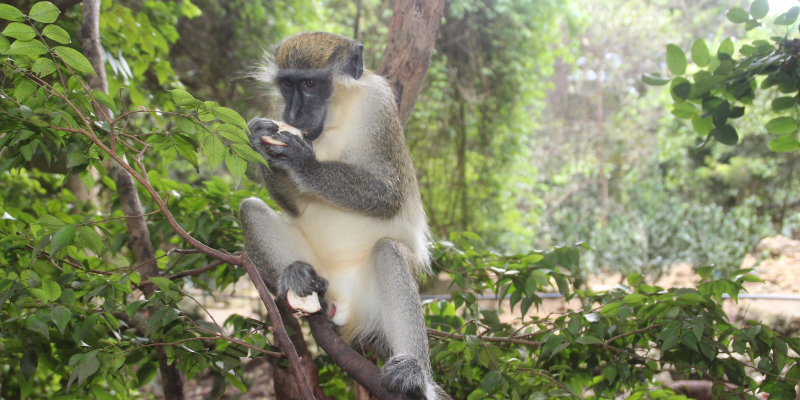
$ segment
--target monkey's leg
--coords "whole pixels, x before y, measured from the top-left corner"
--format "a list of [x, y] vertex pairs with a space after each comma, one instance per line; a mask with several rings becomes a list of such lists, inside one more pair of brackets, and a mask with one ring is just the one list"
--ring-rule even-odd
[[406, 246], [390, 238], [383, 238], [373, 247], [370, 259], [374, 266], [382, 310], [380, 322], [382, 333], [386, 340], [386, 346], [391, 354], [382, 371], [382, 383], [388, 390], [403, 393], [412, 398], [427, 399], [433, 400], [437, 398], [434, 392], [437, 388], [433, 382], [430, 368], [428, 344], [423, 312], [419, 298], [416, 283], [410, 271], [409, 264], [412, 255]]
[[258, 268], [277, 279], [277, 290], [280, 297], [285, 298], [289, 289], [302, 297], [308, 296], [313, 292], [319, 292], [321, 297], [327, 288], [327, 281], [318, 276], [311, 265], [318, 265], [317, 257], [301, 232], [286, 222], [273, 210], [261, 200], [257, 198], [247, 198], [240, 204], [240, 217], [242, 224], [245, 249], [248, 255]]

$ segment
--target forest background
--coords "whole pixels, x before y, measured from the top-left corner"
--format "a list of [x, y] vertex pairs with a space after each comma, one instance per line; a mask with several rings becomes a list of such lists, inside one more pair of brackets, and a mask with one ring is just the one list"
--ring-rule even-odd
[[[797, 132], [768, 125], [780, 110], [796, 117], [797, 105], [774, 107], [784, 90], [758, 91], [743, 115], [726, 114], [738, 134], [735, 146], [702, 129], [682, 105], [676, 77], [669, 88], [647, 85], [641, 76], [651, 73], [649, 83], [665, 84], [661, 76], [677, 74], [672, 43], [693, 56], [697, 39], [713, 50], [779, 37], [797, 38], [797, 23], [773, 24], [796, 4], [789, 1], [769, 1], [769, 16], [756, 17], [750, 1], [654, 1], [448, 0], [423, 89], [405, 129], [429, 221], [437, 241], [433, 246], [438, 271], [457, 285], [452, 301], [427, 304], [429, 323], [451, 333], [465, 329], [462, 344], [444, 341], [434, 356], [454, 398], [531, 398], [545, 387], [549, 396], [601, 396], [648, 387], [619, 357], [598, 355], [595, 372], [575, 357], [598, 340], [627, 340], [613, 335], [616, 329], [637, 338], [631, 346], [649, 341], [664, 352], [685, 344], [706, 361], [701, 369], [728, 373], [726, 380], [744, 382], [690, 338], [733, 336], [718, 318], [722, 291], [734, 297], [741, 287], [700, 289], [704, 301], [684, 299], [649, 316], [641, 310], [663, 305], [650, 285], [677, 263], [690, 264], [706, 281], [742, 283], [741, 261], [766, 236], [800, 237], [800, 187], [794, 184], [798, 151], [770, 144], [780, 134]], [[105, 175], [100, 156], [80, 141], [44, 140], [32, 126], [5, 125], [0, 165], [0, 206], [4, 269], [0, 282], [3, 340], [0, 398], [68, 396], [74, 380], [81, 396], [123, 398], [159, 394], [145, 386], [166, 369], [158, 362], [203, 353], [207, 358], [194, 370], [178, 363], [190, 377], [212, 367], [213, 395], [223, 395], [226, 383], [246, 393], [249, 383], [224, 346], [168, 350], [158, 355], [148, 344], [124, 351], [124, 366], [94, 323], [104, 320], [110, 337], [122, 324], [133, 326], [136, 313], [157, 304], [125, 297], [143, 283], [135, 271], [137, 258], [125, 248], [129, 238], [124, 225], [116, 181]], [[280, 39], [300, 31], [323, 30], [358, 38], [364, 43], [367, 67], [376, 71], [385, 48], [394, 1], [341, 1], [113, 1], [102, 0], [99, 25], [110, 97], [92, 92], [101, 105], [121, 112], [125, 106], [170, 112], [197, 106], [199, 123], [220, 119], [218, 135], [232, 149], [228, 155], [207, 150], [206, 137], [177, 134], [201, 132], [200, 125], [156, 114], [133, 116], [126, 127], [153, 150], [144, 161], [150, 183], [164, 195], [184, 229], [210, 246], [235, 251], [242, 248], [236, 217], [239, 201], [252, 195], [269, 198], [252, 172], [255, 161], [236, 147], [238, 120], [223, 110], [234, 110], [245, 119], [261, 116], [271, 106], [267, 88], [246, 75]], [[497, 313], [479, 307], [473, 293], [511, 294], [523, 314], [542, 301], [534, 293], [551, 286], [566, 296], [583, 298], [586, 316], [524, 321], [521, 327], [499, 322]], [[160, 270], [178, 273], [204, 264], [204, 255], [170, 253], [172, 247], [184, 248], [165, 218], [156, 213], [147, 219]], [[221, 265], [207, 278], [189, 277], [177, 289], [166, 282], [157, 283], [161, 310], [176, 310], [188, 286], [213, 293], [237, 281], [245, 272]], [[187, 334], [190, 316], [151, 309], [157, 323], [131, 335], [165, 341]], [[328, 396], [357, 396], [350, 380], [327, 359], [317, 357], [321, 385]], [[666, 344], [664, 334], [641, 338], [653, 318], [679, 312], [689, 315], [679, 343]], [[619, 273], [640, 298], [593, 293], [585, 286], [588, 275]], [[250, 345], [268, 348], [272, 337], [252, 320], [231, 318], [223, 324]], [[60, 0], [58, 22], [70, 46], [81, 50], [74, 38], [82, 19], [79, 2]], [[786, 348], [769, 339], [756, 370], [786, 376]], [[464, 337], [491, 332], [512, 339], [522, 331], [532, 342], [484, 349]], [[37, 97], [12, 75], [18, 71], [6, 63], [3, 85], [20, 104]], [[32, 39], [5, 14], [0, 49]], [[778, 398], [791, 398], [793, 385], [779, 379], [753, 382]], [[616, 328], [598, 332], [590, 305], [598, 303]], [[734, 9], [740, 6], [765, 26], [746, 26]], [[589, 374], [569, 376], [558, 365], [583, 365]], [[112, 367], [127, 369], [129, 377], [119, 382], [107, 375]], [[4, 1], [27, 14], [36, 1]], [[69, 342], [46, 349], [51, 334]], [[216, 103], [198, 106], [180, 93]], [[84, 300], [61, 298], [62, 286]], [[95, 237], [86, 221], [97, 223], [103, 234]], [[21, 107], [3, 114], [8, 125]], [[497, 366], [515, 352], [521, 359]], [[523, 275], [506, 274], [517, 263]], [[13, 65], [37, 71], [33, 58], [29, 64]], [[529, 354], [514, 345], [537, 347]], [[665, 367], [651, 364], [646, 375]], [[70, 266], [86, 271], [69, 276]], [[158, 209], [144, 201], [148, 214]], [[455, 363], [467, 351], [466, 364]], [[641, 396], [661, 396], [642, 389]]]

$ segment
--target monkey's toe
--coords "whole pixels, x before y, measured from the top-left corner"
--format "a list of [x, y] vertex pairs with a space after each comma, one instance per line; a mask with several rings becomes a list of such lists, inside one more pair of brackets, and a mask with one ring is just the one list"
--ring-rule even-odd
[[382, 386], [391, 392], [397, 392], [402, 393], [408, 397], [414, 399], [426, 399], [425, 394], [427, 385], [423, 368], [420, 362], [415, 356], [400, 354], [391, 357], [383, 367], [382, 376]]

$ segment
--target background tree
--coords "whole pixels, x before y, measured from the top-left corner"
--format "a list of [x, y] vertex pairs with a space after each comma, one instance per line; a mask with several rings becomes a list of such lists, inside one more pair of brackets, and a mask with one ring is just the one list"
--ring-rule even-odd
[[[310, 329], [328, 355], [305, 346], [294, 318], [284, 318], [290, 337], [283, 336], [279, 310], [271, 308], [268, 320], [235, 316], [216, 321], [198, 294], [213, 296], [236, 284], [250, 266], [241, 249], [238, 206], [243, 198], [269, 194], [244, 175], [249, 164], [262, 162], [246, 145], [244, 118], [262, 114], [268, 103], [254, 97], [261, 89], [246, 79], [232, 79], [264, 47], [297, 30], [322, 29], [362, 37], [373, 68], [378, 68], [392, 17], [386, 1], [330, 1], [310, 10], [301, 2], [142, 2], [100, 3], [99, 30], [110, 94], [89, 86], [95, 57], [83, 58], [88, 46], [76, 41], [78, 28], [86, 23], [84, 6], [66, 6], [62, 14], [48, 2], [0, 4], [2, 69], [0, 139], [0, 398], [140, 398], [163, 394], [163, 378], [174, 368], [193, 381], [211, 381], [210, 397], [252, 388], [246, 369], [266, 358], [281, 368], [293, 362], [292, 375], [318, 398], [356, 397], [353, 376], [375, 393], [377, 366], [335, 342], [335, 334], [317, 336], [327, 324], [323, 316], [309, 318]], [[407, 131], [432, 221], [440, 240], [432, 244], [435, 270], [451, 282], [450, 298], [425, 302], [436, 379], [456, 398], [631, 397], [667, 398], [672, 393], [653, 386], [651, 379], [660, 370], [705, 377], [727, 396], [752, 399], [754, 391], [768, 391], [773, 398], [793, 398], [800, 371], [796, 364], [800, 343], [752, 320], [741, 326], [728, 322], [720, 306], [724, 293], [736, 299], [745, 282], [758, 281], [750, 269], [699, 267], [701, 281], [696, 288], [660, 288], [632, 272], [619, 288], [599, 293], [570, 286], [592, 265], [631, 270], [654, 264], [617, 262], [641, 249], [636, 246], [612, 246], [629, 240], [630, 214], [671, 215], [657, 206], [666, 197], [697, 217], [690, 220], [705, 240], [691, 253], [716, 261], [711, 245], [741, 234], [737, 224], [725, 225], [741, 209], [746, 217], [771, 215], [746, 202], [716, 206], [725, 192], [704, 184], [684, 155], [696, 139], [680, 135], [689, 125], [666, 122], [654, 129], [659, 142], [641, 150], [622, 138], [664, 115], [652, 111], [669, 101], [665, 92], [646, 91], [633, 76], [651, 65], [642, 56], [632, 67], [623, 56], [638, 55], [606, 38], [632, 31], [631, 42], [650, 32], [633, 20], [672, 13], [662, 28], [690, 22], [687, 15], [706, 15], [695, 23], [711, 32], [723, 13], [715, 2], [674, 8], [657, 2], [640, 9], [629, 3], [546, 3], [517, 0], [509, 2], [448, 1], [428, 77]], [[570, 67], [566, 80], [577, 88], [570, 97], [588, 106], [571, 119], [603, 127], [603, 135], [572, 133], [580, 148], [563, 141], [549, 153], [539, 153], [543, 140], [531, 134], [544, 104], [546, 80], [557, 58]], [[599, 194], [601, 172], [618, 170], [617, 162], [630, 164], [625, 176], [607, 175], [608, 203], [594, 202], [592, 225], [569, 219], [582, 203], [557, 202], [562, 212], [541, 209], [548, 186], [570, 200], [572, 176], [580, 176]], [[582, 304], [577, 310], [542, 317], [531, 312], [542, 304], [541, 291], [553, 291]], [[126, 199], [108, 164], [117, 161], [135, 181], [142, 213], [126, 211]], [[138, 255], [130, 237], [141, 231], [128, 226], [132, 216], [145, 218], [153, 259]], [[583, 22], [604, 12], [620, 17], [619, 28], [602, 30]], [[530, 251], [535, 232], [549, 233], [539, 242], [545, 245], [592, 239], [592, 245], [567, 245], [541, 251]], [[552, 154], [577, 154], [566, 171], [541, 162]], [[578, 47], [563, 35], [564, 30], [612, 49]], [[80, 199], [69, 188], [67, 174], [97, 194]], [[638, 150], [649, 157], [613, 157], [615, 147]], [[711, 172], [727, 172], [714, 157], [698, 157]], [[596, 136], [603, 141], [602, 162], [598, 162], [596, 142], [580, 143]], [[227, 29], [218, 36], [204, 36], [203, 25]], [[760, 161], [751, 152], [743, 164], [749, 170]], [[615, 78], [599, 87], [590, 76]], [[304, 359], [302, 369], [290, 350], [296, 347]], [[489, 305], [479, 295], [505, 299]], [[218, 43], [192, 53], [210, 38]], [[608, 252], [621, 257], [599, 263]], [[158, 276], [143, 269], [155, 263]], [[602, 119], [596, 111], [602, 98]]]

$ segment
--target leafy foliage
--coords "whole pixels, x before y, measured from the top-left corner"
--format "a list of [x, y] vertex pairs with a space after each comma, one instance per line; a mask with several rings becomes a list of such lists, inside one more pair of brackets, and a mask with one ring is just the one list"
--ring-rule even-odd
[[[0, 5], [0, 18], [10, 22], [0, 37], [3, 84], [0, 88], [0, 149], [0, 371], [0, 398], [140, 398], [159, 370], [155, 348], [164, 348], [169, 364], [176, 365], [190, 380], [209, 370], [215, 382], [212, 397], [220, 397], [227, 383], [244, 393], [243, 362], [256, 357], [279, 357], [267, 323], [235, 315], [219, 322], [204, 313], [189, 288], [213, 295], [236, 282], [245, 272], [223, 264], [200, 275], [191, 272], [210, 261], [177, 236], [176, 224], [209, 247], [233, 250], [241, 248], [241, 232], [236, 216], [242, 198], [269, 195], [244, 176], [248, 165], [264, 162], [247, 147], [245, 119], [229, 107], [196, 98], [179, 82], [166, 55], [178, 38], [172, 26], [177, 19], [199, 16], [192, 2], [146, 2], [136, 11], [119, 4], [106, 4], [101, 15], [104, 45], [109, 54], [111, 95], [89, 88], [84, 78], [93, 71], [89, 62], [74, 46], [75, 21], [61, 21], [50, 2], [36, 3], [25, 13], [9, 5]], [[744, 282], [757, 279], [747, 271], [731, 271], [722, 279], [708, 267], [699, 269], [704, 281], [697, 289], [667, 289], [650, 286], [640, 275], [630, 275], [627, 286], [601, 293], [573, 289], [587, 245], [505, 255], [482, 249], [488, 246], [474, 233], [464, 231], [432, 245], [436, 268], [453, 280], [453, 299], [426, 303], [436, 377], [456, 399], [574, 397], [610, 398], [629, 391], [635, 397], [666, 398], [667, 391], [651, 388], [650, 377], [666, 368], [708, 375], [720, 389], [723, 380], [739, 384], [748, 399], [758, 389], [778, 398], [791, 398], [798, 374], [798, 339], [782, 337], [755, 321], [742, 328], [729, 325], [719, 304], [724, 293], [736, 299]], [[163, 275], [146, 277], [127, 245], [130, 236], [115, 183], [108, 164], [118, 162], [138, 181], [152, 243], [158, 243], [155, 261]], [[350, 380], [323, 355], [316, 356], [321, 384], [328, 394], [340, 399], [351, 395]], [[501, 105], [528, 92], [508, 91], [502, 99], [472, 105], [482, 113], [479, 124], [492, 124], [506, 113], [520, 116], [526, 101], [507, 111]], [[533, 313], [542, 303], [542, 291], [556, 292], [581, 304], [578, 310], [543, 317]], [[516, 26], [534, 30], [510, 9], [500, 9], [495, 25], [515, 22], [502, 32], [510, 36]], [[493, 67], [533, 68], [517, 53], [485, 61]], [[474, 5], [461, 1], [450, 9], [451, 21], [469, 21]], [[507, 150], [497, 140], [480, 136], [486, 131], [468, 131], [490, 145], [487, 155]], [[434, 64], [436, 88], [445, 79], [445, 59]], [[511, 129], [522, 121], [511, 121], [500, 130], [517, 144], [522, 140]], [[506, 321], [499, 310], [519, 312], [519, 320]], [[529, 14], [537, 7], [521, 1], [515, 6]], [[497, 161], [507, 168], [521, 152]], [[760, 384], [748, 375], [752, 370], [767, 377]], [[478, 294], [496, 297], [499, 304], [486, 304]], [[496, 85], [510, 88], [520, 82], [513, 79]], [[472, 152], [479, 161], [484, 148]], [[228, 174], [217, 170], [225, 162]]]
[[[708, 140], [712, 138], [725, 145], [738, 144], [740, 136], [733, 124], [734, 120], [744, 115], [746, 107], [752, 106], [758, 90], [774, 89], [781, 94], [796, 95], [798, 88], [796, 82], [799, 77], [795, 68], [800, 41], [790, 38], [790, 31], [795, 27], [800, 11], [800, 7], [793, 7], [773, 20], [772, 25], [778, 28], [786, 25], [785, 36], [772, 36], [769, 40], [759, 39], [740, 45], [736, 55], [733, 40], [725, 39], [718, 45], [716, 55], [712, 56], [704, 39], [697, 39], [692, 47], [692, 58], [697, 68], [691, 70], [692, 81], [688, 81], [686, 55], [679, 46], [672, 44], [667, 45], [667, 64], [671, 73], [676, 76], [669, 80], [653, 79], [653, 75], [643, 75], [644, 82], [655, 86], [669, 83], [674, 103], [673, 114], [679, 118], [691, 120], [694, 130]], [[796, 96], [782, 96], [772, 100], [772, 111], [778, 115], [767, 122], [764, 127], [771, 135], [782, 135], [771, 140], [768, 147], [775, 152], [793, 151], [798, 148], [797, 134], [798, 122], [792, 114], [797, 105]], [[763, 26], [770, 6], [766, 0], [754, 0], [749, 12], [739, 7], [732, 7], [727, 14], [727, 19], [736, 24], [745, 24], [745, 29], [749, 31]]]

